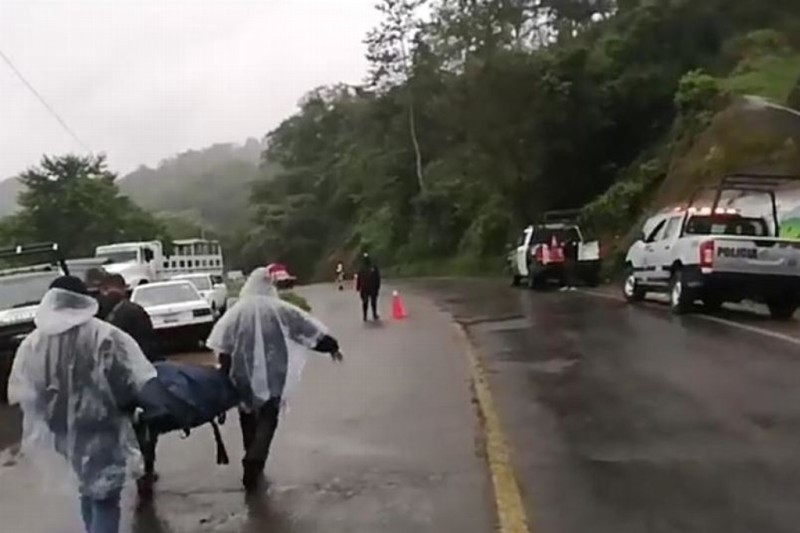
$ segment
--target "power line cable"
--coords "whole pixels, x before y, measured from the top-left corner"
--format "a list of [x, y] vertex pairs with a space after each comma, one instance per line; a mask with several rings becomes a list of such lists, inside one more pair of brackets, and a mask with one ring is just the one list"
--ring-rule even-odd
[[0, 56], [19, 79], [33, 94], [45, 108], [74, 140], [87, 152], [92, 152], [89, 148], [75, 132], [34, 87], [17, 68], [8, 56], [0, 49]]

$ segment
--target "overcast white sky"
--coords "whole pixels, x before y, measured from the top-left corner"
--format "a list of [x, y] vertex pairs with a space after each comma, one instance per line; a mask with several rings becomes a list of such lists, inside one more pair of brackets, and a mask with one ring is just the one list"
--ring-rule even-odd
[[[301, 95], [316, 86], [338, 82], [360, 83], [367, 71], [362, 38], [379, 19], [369, 0], [0, 0], [0, 48], [91, 149], [107, 153], [112, 168], [124, 174], [141, 164], [153, 165], [177, 152], [221, 142], [242, 142], [249, 136], [261, 137], [294, 111]], [[82, 151], [4, 63], [0, 61], [0, 179], [10, 176], [37, 162], [42, 154]]]

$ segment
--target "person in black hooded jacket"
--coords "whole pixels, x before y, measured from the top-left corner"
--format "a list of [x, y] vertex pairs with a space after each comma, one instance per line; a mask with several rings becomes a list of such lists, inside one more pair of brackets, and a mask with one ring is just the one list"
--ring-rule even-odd
[[364, 321], [367, 321], [368, 308], [371, 307], [373, 319], [379, 321], [379, 316], [377, 310], [377, 303], [381, 285], [381, 277], [379, 269], [368, 254], [363, 253], [361, 265], [357, 275], [357, 288], [362, 301], [362, 316]]
[[[140, 305], [129, 300], [125, 280], [120, 274], [113, 274], [105, 277], [102, 281], [100, 287], [100, 309], [97, 317], [122, 330], [133, 338], [147, 358], [152, 362], [165, 360], [149, 315]], [[141, 499], [148, 500], [153, 496], [153, 483], [159, 478], [155, 471], [156, 451], [158, 435], [153, 432], [144, 424], [136, 424], [134, 428], [144, 460], [145, 475], [137, 481], [138, 492]]]
[[150, 362], [158, 362], [164, 359], [161, 348], [150, 318], [146, 311], [139, 305], [129, 300], [125, 281], [121, 275], [113, 274], [106, 277], [101, 284], [101, 292], [99, 318], [108, 322], [128, 333], [138, 344]]

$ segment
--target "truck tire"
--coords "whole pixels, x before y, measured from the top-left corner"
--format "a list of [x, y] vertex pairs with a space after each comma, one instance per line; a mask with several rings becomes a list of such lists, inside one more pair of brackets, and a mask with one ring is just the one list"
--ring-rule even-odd
[[669, 293], [670, 310], [673, 314], [678, 315], [686, 314], [692, 310], [695, 298], [691, 289], [685, 285], [683, 273], [681, 269], [675, 269], [670, 280]]
[[523, 277], [515, 274], [512, 277], [511, 286], [514, 287], [519, 287], [521, 283]]
[[623, 295], [626, 301], [630, 303], [640, 302], [644, 300], [646, 296], [646, 291], [636, 278], [632, 268], [628, 268], [623, 282], [622, 289]]
[[767, 302], [771, 317], [777, 320], [790, 320], [793, 316], [798, 307], [798, 303], [792, 300], [780, 299], [775, 299]]

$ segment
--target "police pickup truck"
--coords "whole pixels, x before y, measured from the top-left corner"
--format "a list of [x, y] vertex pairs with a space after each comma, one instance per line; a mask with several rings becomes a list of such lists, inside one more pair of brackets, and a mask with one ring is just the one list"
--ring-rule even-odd
[[[737, 175], [727, 177], [718, 185], [713, 205], [702, 207], [694, 206], [694, 196], [687, 206], [657, 214], [646, 222], [641, 238], [630, 247], [626, 259], [627, 271], [623, 287], [623, 296], [630, 302], [640, 301], [650, 292], [664, 292], [669, 295], [670, 307], [674, 313], [681, 314], [691, 310], [697, 301], [701, 301], [707, 310], [717, 310], [723, 303], [750, 300], [766, 304], [773, 318], [790, 319], [800, 304], [800, 240], [778, 238], [780, 227], [774, 190], [792, 177]], [[772, 217], [745, 216], [737, 209], [720, 206], [721, 194], [732, 191], [740, 198], [747, 193], [768, 194], [772, 202]]]
[[524, 282], [530, 288], [537, 288], [552, 280], [557, 281], [563, 285], [573, 283], [578, 279], [590, 286], [598, 285], [600, 269], [600, 247], [598, 241], [586, 242], [576, 221], [579, 211], [571, 210], [568, 211], [552, 211], [545, 214], [544, 223], [530, 226], [524, 229], [515, 246], [511, 248], [508, 259], [512, 277], [512, 285], [517, 286]]

